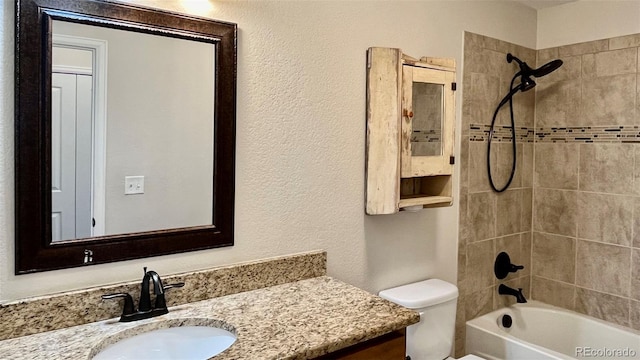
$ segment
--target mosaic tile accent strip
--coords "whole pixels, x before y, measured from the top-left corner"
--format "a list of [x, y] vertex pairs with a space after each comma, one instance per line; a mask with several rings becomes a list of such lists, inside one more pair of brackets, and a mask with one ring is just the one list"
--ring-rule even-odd
[[560, 142], [561, 143], [640, 143], [640, 126], [634, 125], [626, 126], [609, 126], [562, 127], [538, 128], [535, 131], [535, 142], [554, 143]]
[[[620, 126], [594, 126], [572, 127], [555, 127], [530, 129], [526, 128], [516, 128], [516, 142], [564, 143], [640, 143], [640, 126], [636, 125], [622, 125]], [[482, 125], [472, 124], [470, 127], [470, 141], [478, 141], [482, 142], [487, 141], [489, 133], [490, 125]], [[492, 141], [499, 142], [511, 142], [511, 126], [500, 126], [494, 128], [494, 136]]]
[[[486, 125], [470, 124], [470, 141], [487, 141], [489, 136], [490, 125]], [[511, 142], [512, 137], [511, 128], [510, 126], [495, 126], [492, 142]], [[534, 130], [524, 127], [516, 127], [516, 142], [534, 142]]]

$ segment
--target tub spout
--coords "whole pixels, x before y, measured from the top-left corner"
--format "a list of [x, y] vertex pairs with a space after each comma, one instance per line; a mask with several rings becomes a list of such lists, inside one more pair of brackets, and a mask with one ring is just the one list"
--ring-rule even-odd
[[509, 287], [503, 284], [500, 284], [498, 291], [500, 295], [510, 295], [516, 297], [517, 304], [518, 303], [526, 303], [527, 301], [522, 292], [522, 288], [518, 288], [517, 290]]

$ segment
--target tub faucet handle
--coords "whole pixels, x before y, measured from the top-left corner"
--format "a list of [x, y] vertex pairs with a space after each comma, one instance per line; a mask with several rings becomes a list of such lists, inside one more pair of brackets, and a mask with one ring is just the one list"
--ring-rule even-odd
[[505, 252], [500, 252], [496, 258], [494, 265], [494, 274], [498, 279], [502, 279], [506, 278], [509, 273], [515, 272], [519, 270], [524, 269], [524, 266], [520, 265], [516, 265], [512, 264], [509, 255]]

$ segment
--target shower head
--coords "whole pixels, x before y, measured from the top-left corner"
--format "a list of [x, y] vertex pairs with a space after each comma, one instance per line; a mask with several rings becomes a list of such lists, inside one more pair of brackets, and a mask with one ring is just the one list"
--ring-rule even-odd
[[525, 77], [529, 77], [532, 76], [537, 78], [545, 76], [559, 68], [563, 63], [563, 61], [558, 59], [554, 60], [543, 65], [536, 69], [532, 69], [527, 63], [522, 61], [508, 52], [507, 57], [507, 62], [510, 63], [513, 61], [516, 61], [520, 67], [520, 74]]
[[556, 59], [545, 64], [534, 70], [532, 75], [535, 77], [540, 77], [545, 76], [559, 68], [563, 63], [563, 61], [558, 59]]
[[539, 78], [548, 74], [556, 70], [563, 64], [562, 60], [557, 59], [547, 63], [543, 65], [536, 69], [532, 69], [527, 63], [522, 61], [508, 52], [507, 57], [507, 62], [510, 63], [513, 61], [516, 61], [520, 67], [520, 71], [514, 75], [514, 80], [517, 76], [521, 76], [521, 84], [516, 88], [524, 92], [529, 90], [536, 86], [535, 81], [531, 77]]
[[519, 90], [523, 92], [527, 91], [535, 87], [536, 83], [531, 77], [522, 75], [521, 78], [521, 83], [519, 87]]

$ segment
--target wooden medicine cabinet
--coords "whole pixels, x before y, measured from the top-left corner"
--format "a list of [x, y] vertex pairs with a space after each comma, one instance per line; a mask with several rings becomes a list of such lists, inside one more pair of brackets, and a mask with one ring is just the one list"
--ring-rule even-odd
[[370, 215], [396, 213], [401, 210], [413, 210], [429, 207], [451, 206], [452, 202], [452, 189], [455, 107], [455, 61], [451, 59], [423, 57], [419, 60], [403, 54], [400, 48], [369, 48], [367, 56], [367, 108], [366, 213]]

